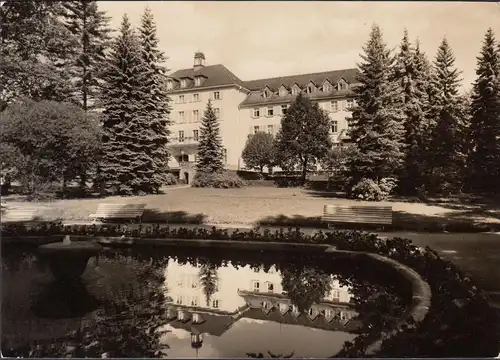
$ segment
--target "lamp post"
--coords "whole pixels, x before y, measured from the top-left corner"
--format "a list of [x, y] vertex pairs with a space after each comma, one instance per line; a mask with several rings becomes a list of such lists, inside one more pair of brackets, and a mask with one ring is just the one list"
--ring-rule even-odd
[[192, 328], [191, 331], [191, 347], [196, 350], [196, 357], [198, 357], [198, 353], [200, 348], [202, 347], [203, 341], [203, 334], [199, 332], [196, 328]]

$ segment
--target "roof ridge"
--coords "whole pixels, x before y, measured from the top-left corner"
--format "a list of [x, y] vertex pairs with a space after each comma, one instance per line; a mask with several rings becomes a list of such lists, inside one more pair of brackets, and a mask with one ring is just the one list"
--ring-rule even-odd
[[325, 71], [313, 72], [304, 74], [300, 73], [293, 74], [289, 75], [273, 77], [247, 80], [242, 81], [246, 83], [248, 82], [259, 81], [278, 80], [278, 79], [294, 77], [301, 76], [309, 76], [323, 74], [335, 72], [343, 72], [347, 71], [358, 70], [357, 68], [345, 68], [347, 69], [342, 69]]

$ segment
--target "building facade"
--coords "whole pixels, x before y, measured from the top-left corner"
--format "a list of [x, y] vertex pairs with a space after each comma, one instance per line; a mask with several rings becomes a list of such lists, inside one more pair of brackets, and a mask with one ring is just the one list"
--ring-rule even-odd
[[196, 155], [202, 117], [209, 99], [219, 120], [224, 149], [226, 168], [232, 170], [241, 170], [246, 168], [241, 155], [249, 135], [262, 131], [275, 135], [280, 127], [281, 119], [289, 105], [300, 92], [318, 103], [320, 107], [328, 113], [331, 120], [331, 136], [334, 143], [348, 142], [348, 118], [354, 105], [352, 88], [357, 85], [356, 78], [358, 73], [357, 69], [349, 69], [248, 81], [242, 81], [222, 64], [206, 66], [204, 54], [197, 52], [194, 57], [194, 64], [192, 68], [175, 71], [168, 77], [167, 88], [172, 101], [170, 150], [172, 157], [168, 166], [182, 178], [189, 183], [195, 171]]

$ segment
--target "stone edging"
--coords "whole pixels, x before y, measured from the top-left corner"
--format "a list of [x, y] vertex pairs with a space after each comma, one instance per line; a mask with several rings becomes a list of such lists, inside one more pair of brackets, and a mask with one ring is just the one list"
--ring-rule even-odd
[[[393, 329], [383, 333], [367, 347], [366, 355], [373, 355], [380, 349], [383, 342], [397, 334], [404, 325], [408, 328], [414, 327], [425, 318], [430, 308], [432, 295], [430, 287], [417, 272], [407, 266], [387, 257], [372, 253], [338, 250], [334, 246], [323, 244], [308, 244], [276, 242], [216, 240], [147, 238], [103, 237], [97, 237], [78, 235], [74, 235], [70, 238], [80, 241], [89, 239], [104, 245], [138, 245], [161, 246], [175, 246], [179, 245], [200, 247], [221, 248], [230, 248], [252, 250], [294, 251], [301, 250], [321, 252], [335, 254], [343, 254], [356, 257], [363, 256], [390, 266], [412, 284], [412, 304], [398, 321]], [[15, 238], [2, 238], [0, 242], [5, 243], [31, 244], [38, 245], [62, 240], [63, 235], [55, 235], [51, 236], [27, 236]]]

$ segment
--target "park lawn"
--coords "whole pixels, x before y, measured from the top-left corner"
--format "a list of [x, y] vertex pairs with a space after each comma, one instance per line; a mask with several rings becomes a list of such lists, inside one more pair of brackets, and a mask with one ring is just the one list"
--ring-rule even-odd
[[[322, 213], [324, 204], [364, 204], [362, 202], [332, 197], [326, 194], [304, 189], [294, 188], [250, 187], [239, 189], [218, 189], [182, 187], [178, 188], [165, 188], [166, 194], [130, 197], [112, 197], [92, 199], [59, 200], [36, 203], [38, 210], [37, 215], [44, 220], [88, 221], [90, 214], [94, 213], [100, 203], [146, 203], [145, 221], [163, 221], [179, 223], [238, 224], [254, 225], [261, 224], [312, 226], [317, 224]], [[490, 208], [487, 212], [482, 206], [466, 205], [461, 206], [433, 205], [395, 201], [385, 201], [377, 204], [393, 206], [393, 222], [441, 222], [454, 223], [459, 222], [500, 223], [500, 207]], [[33, 204], [6, 198], [7, 204], [11, 207], [21, 207]]]

